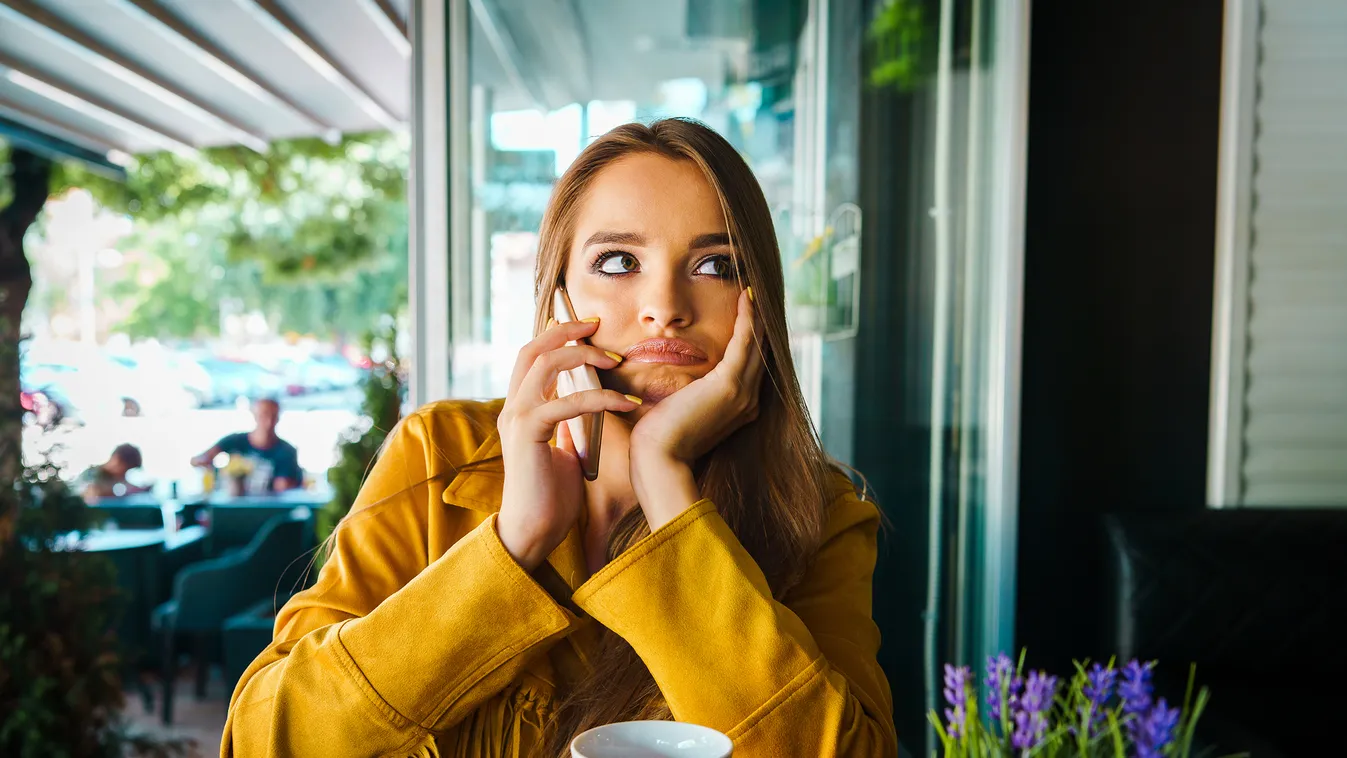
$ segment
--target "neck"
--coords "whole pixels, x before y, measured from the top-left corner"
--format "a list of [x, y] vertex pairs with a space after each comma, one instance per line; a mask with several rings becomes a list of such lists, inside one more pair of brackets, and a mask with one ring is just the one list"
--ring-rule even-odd
[[259, 429], [254, 429], [249, 436], [250, 440], [255, 447], [262, 448], [270, 447], [278, 437], [274, 432], [269, 432]]
[[586, 533], [595, 537], [605, 537], [613, 525], [629, 510], [637, 505], [635, 493], [631, 483], [629, 471], [629, 449], [631, 426], [627, 420], [614, 414], [606, 414], [603, 424], [603, 435], [599, 474], [596, 480], [586, 484], [587, 513], [588, 521]]

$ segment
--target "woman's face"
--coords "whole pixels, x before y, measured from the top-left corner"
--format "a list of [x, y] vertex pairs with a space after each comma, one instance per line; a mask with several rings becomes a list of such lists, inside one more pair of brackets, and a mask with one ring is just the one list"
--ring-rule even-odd
[[591, 342], [598, 347], [621, 354], [626, 359], [614, 370], [600, 373], [605, 388], [643, 397], [648, 407], [708, 373], [721, 360], [733, 332], [739, 287], [724, 217], [717, 195], [695, 164], [651, 154], [635, 154], [612, 162], [594, 177], [580, 206], [563, 280], [579, 318], [598, 316], [601, 323]]

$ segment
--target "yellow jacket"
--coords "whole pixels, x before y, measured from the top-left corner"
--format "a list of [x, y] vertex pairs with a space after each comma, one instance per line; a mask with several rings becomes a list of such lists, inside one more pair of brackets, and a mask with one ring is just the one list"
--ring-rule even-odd
[[[834, 502], [822, 546], [801, 583], [781, 603], [774, 600], [760, 570], [708, 499], [697, 503], [588, 579], [578, 528], [547, 560], [556, 572], [526, 573], [506, 552], [494, 528], [504, 475], [498, 461], [453, 475], [463, 464], [501, 455], [495, 424], [502, 403], [445, 401], [424, 407], [399, 426], [366, 482], [314, 586], [294, 597], [277, 615], [273, 642], [245, 672], [234, 691], [221, 750], [223, 758], [379, 756], [525, 756], [542, 738], [557, 694], [585, 674], [602, 624], [627, 640], [647, 665], [676, 719], [716, 728], [733, 738], [736, 758], [767, 756], [896, 756], [889, 686], [876, 660], [880, 636], [870, 614], [878, 512], [850, 492]], [[542, 574], [568, 586], [545, 589]]]

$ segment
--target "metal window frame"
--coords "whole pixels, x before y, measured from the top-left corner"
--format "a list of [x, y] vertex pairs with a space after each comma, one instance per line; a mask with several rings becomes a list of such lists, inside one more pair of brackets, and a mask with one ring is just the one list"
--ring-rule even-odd
[[450, 161], [452, 148], [450, 99], [455, 95], [450, 79], [456, 74], [466, 77], [467, 44], [453, 44], [460, 39], [466, 43], [466, 0], [413, 0], [409, 28], [413, 42], [412, 87], [412, 164], [409, 182], [409, 303], [411, 339], [411, 369], [409, 377], [409, 401], [413, 408], [450, 395], [451, 381], [451, 299], [450, 284], [451, 215]]
[[988, 237], [993, 241], [989, 312], [994, 316], [988, 335], [986, 417], [987, 459], [984, 534], [980, 584], [987, 589], [985, 612], [977, 635], [981, 660], [994, 653], [1013, 650], [1016, 606], [1019, 491], [1019, 471], [1027, 161], [1032, 0], [995, 0], [996, 24], [994, 30], [996, 63], [992, 77], [994, 104], [989, 112], [1002, 115], [1004, 128], [998, 128], [989, 151], [993, 187]]
[[[989, 9], [992, 18], [990, 64], [984, 71], [974, 71], [970, 98], [969, 171], [985, 171], [989, 186], [977, 189], [971, 180], [967, 190], [986, 194], [985, 217], [969, 214], [966, 236], [970, 245], [987, 244], [986, 340], [964, 344], [964, 365], [980, 362], [985, 367], [977, 376], [948, 376], [957, 329], [966, 329], [970, 319], [976, 319], [978, 308], [968, 302], [958, 306], [973, 309], [964, 314], [965, 326], [954, 326], [952, 276], [956, 263], [948, 208], [955, 202], [949, 182], [952, 119], [952, 31], [957, 0], [943, 0], [936, 86], [934, 209], [936, 264], [931, 385], [929, 583], [924, 617], [924, 676], [928, 709], [937, 707], [941, 593], [951, 586], [958, 599], [954, 618], [947, 620], [949, 653], [958, 661], [974, 662], [1014, 648], [1018, 548], [1018, 486], [1031, 0], [974, 0], [971, 16], [980, 20]], [[979, 417], [984, 438], [985, 474], [981, 502], [971, 499], [975, 462], [969, 454], [969, 439], [961, 439], [955, 557], [944, 556], [950, 414], [956, 411], [946, 405], [955, 378], [964, 383], [962, 396], [972, 397], [968, 381], [985, 383], [984, 395], [976, 406], [965, 406], [954, 423], [966, 429]], [[990, 136], [985, 151], [977, 149], [984, 132]], [[976, 234], [977, 223], [985, 223], [985, 234]], [[933, 730], [928, 730], [928, 744], [935, 744]]]
[[1256, 0], [1226, 0], [1224, 16], [1221, 109], [1219, 133], [1216, 246], [1208, 452], [1207, 505], [1213, 508], [1238, 507], [1243, 501], [1243, 439], [1246, 374], [1253, 165], [1260, 3]]

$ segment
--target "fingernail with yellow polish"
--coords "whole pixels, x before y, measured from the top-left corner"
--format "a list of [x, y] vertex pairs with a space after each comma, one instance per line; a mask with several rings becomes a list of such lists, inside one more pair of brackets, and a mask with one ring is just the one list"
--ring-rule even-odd
[[616, 361], [620, 362], [623, 360], [622, 356], [614, 352], [610, 351], [604, 351], [606, 355]]
[[632, 402], [638, 405], [643, 405], [643, 400], [636, 396], [627, 394], [625, 397]]
[[746, 288], [748, 299], [752, 302], [754, 301], [754, 297], [753, 292], [751, 286]]
[[596, 316], [594, 317], [590, 317], [580, 320], [585, 323], [598, 323], [600, 320], [600, 318]]
[[545, 328], [550, 329], [555, 326], [557, 322], [556, 322], [555, 318], [549, 318], [549, 319]]

